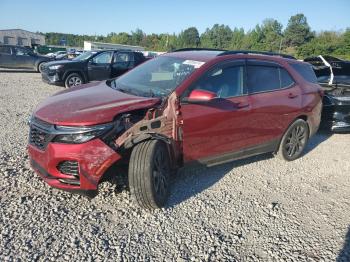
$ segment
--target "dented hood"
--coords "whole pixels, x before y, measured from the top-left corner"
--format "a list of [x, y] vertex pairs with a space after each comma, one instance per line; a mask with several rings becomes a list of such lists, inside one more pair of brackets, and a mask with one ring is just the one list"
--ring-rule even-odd
[[116, 91], [108, 86], [105, 81], [89, 84], [65, 90], [58, 93], [44, 100], [37, 108], [34, 114], [34, 116], [40, 119], [53, 124], [74, 126], [93, 125], [105, 123], [113, 121], [114, 117], [120, 113], [138, 109], [147, 108], [151, 107], [160, 102], [160, 98], [153, 98], [141, 97]]

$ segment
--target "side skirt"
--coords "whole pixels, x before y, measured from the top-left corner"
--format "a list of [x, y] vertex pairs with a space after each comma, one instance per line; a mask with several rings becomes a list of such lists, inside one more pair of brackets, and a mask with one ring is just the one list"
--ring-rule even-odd
[[217, 156], [207, 158], [198, 160], [199, 163], [208, 166], [208, 167], [217, 165], [249, 157], [265, 153], [274, 152], [276, 151], [279, 144], [279, 140], [277, 139], [276, 139], [260, 145], [243, 149], [243, 150], [232, 152]]

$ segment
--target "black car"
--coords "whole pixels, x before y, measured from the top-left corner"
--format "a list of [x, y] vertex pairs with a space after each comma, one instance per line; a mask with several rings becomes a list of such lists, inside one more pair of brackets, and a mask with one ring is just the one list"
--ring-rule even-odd
[[146, 60], [142, 53], [128, 50], [106, 50], [102, 51], [89, 51], [84, 53], [77, 57], [70, 60], [53, 61], [45, 64], [42, 71], [42, 80], [50, 84], [63, 85], [68, 88], [74, 86], [80, 85], [95, 80], [104, 80], [120, 76], [127, 71], [133, 68]]
[[23, 69], [32, 69], [38, 72], [41, 72], [42, 66], [45, 62], [51, 61], [51, 58], [44, 56], [39, 55], [35, 53], [29, 48], [12, 45], [6, 45], [0, 44], [0, 67], [4, 68]]
[[313, 67], [319, 83], [324, 89], [325, 93], [323, 100], [323, 107], [321, 125], [325, 128], [329, 128], [333, 131], [338, 132], [350, 132], [350, 61], [343, 60], [330, 56], [320, 56], [316, 57], [312, 57], [304, 59], [305, 62], [309, 62]]

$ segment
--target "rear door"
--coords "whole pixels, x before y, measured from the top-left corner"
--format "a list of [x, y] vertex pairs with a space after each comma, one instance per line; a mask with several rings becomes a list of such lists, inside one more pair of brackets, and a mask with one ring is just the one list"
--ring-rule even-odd
[[88, 65], [88, 77], [90, 81], [97, 80], [105, 80], [111, 78], [111, 64], [113, 52], [111, 51], [108, 51], [98, 54], [89, 60]]
[[301, 107], [301, 90], [286, 70], [278, 64], [273, 62], [257, 60], [247, 60], [247, 85], [250, 99], [251, 109], [251, 116], [250, 129], [253, 136], [251, 141], [255, 144], [277, 144], [281, 136], [285, 131], [289, 124], [296, 118]]
[[8, 68], [13, 67], [14, 63], [14, 55], [12, 55], [12, 51], [10, 46], [0, 46], [0, 67], [4, 67]]
[[134, 67], [134, 56], [132, 52], [127, 52], [119, 51], [114, 54], [112, 66], [112, 77], [117, 77], [123, 74]]
[[[183, 94], [181, 105], [181, 114], [183, 121], [183, 149], [185, 162], [202, 159], [203, 160], [219, 157], [231, 152], [238, 151], [249, 146], [249, 139], [250, 135], [249, 124], [249, 120], [250, 108], [244, 82], [244, 60], [218, 65], [207, 73]], [[200, 89], [215, 92], [218, 97], [211, 101], [200, 104], [187, 103], [185, 99], [194, 89]]]

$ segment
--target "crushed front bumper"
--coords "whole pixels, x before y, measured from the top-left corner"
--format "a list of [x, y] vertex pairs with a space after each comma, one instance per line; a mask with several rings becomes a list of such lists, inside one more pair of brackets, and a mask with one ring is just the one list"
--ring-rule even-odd
[[[82, 144], [69, 144], [49, 143], [45, 149], [41, 150], [30, 144], [28, 146], [28, 151], [30, 159], [30, 163], [32, 167], [43, 180], [51, 186], [57, 188], [69, 191], [74, 191], [78, 193], [84, 193], [89, 195], [97, 192], [98, 184], [106, 170], [122, 157], [118, 154], [99, 139], [95, 139]], [[78, 175], [63, 174], [60, 170], [58, 165], [64, 161], [74, 161], [78, 162]]]

